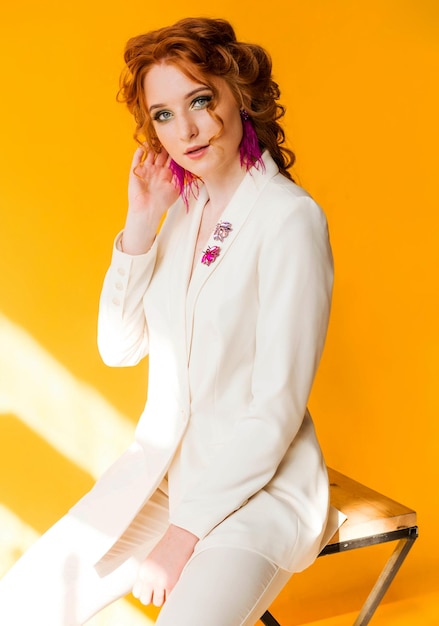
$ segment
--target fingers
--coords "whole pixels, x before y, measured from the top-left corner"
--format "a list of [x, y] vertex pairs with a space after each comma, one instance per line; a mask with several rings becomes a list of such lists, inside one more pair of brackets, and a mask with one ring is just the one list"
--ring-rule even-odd
[[145, 146], [145, 148], [139, 147], [135, 150], [132, 161], [132, 169], [139, 165], [149, 166], [156, 165], [160, 167], [168, 166], [170, 159], [168, 152], [163, 148], [157, 153]]
[[141, 164], [143, 159], [144, 159], [145, 151], [141, 146], [134, 151], [131, 167], [132, 171], [133, 170], [140, 164]]
[[153, 599], [153, 592], [152, 588], [139, 580], [135, 584], [132, 591], [133, 596], [139, 600], [142, 604], [146, 606], [152, 603]]
[[167, 592], [165, 580], [163, 573], [156, 565], [145, 561], [140, 568], [139, 571], [138, 577], [133, 587], [132, 592], [133, 596], [139, 600], [144, 605], [154, 604], [155, 606], [159, 607], [163, 605], [166, 599]]
[[153, 593], [152, 600], [153, 605], [159, 607], [163, 605], [165, 601], [166, 594], [164, 589], [154, 589]]
[[155, 164], [163, 168], [168, 168], [171, 159], [167, 151], [163, 148], [160, 152], [156, 157]]
[[134, 586], [132, 592], [133, 596], [138, 599], [141, 603], [146, 606], [152, 604], [155, 606], [159, 607], [163, 605], [165, 601], [166, 597], [166, 589], [159, 587], [153, 588], [150, 584], [141, 581], [137, 581]]

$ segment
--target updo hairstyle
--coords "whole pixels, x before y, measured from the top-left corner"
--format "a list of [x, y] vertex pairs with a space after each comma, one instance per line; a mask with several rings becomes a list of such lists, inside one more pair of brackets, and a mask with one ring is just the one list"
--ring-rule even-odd
[[277, 102], [280, 95], [279, 87], [271, 77], [272, 63], [268, 54], [261, 46], [237, 41], [234, 30], [228, 22], [222, 19], [200, 18], [185, 18], [173, 25], [131, 38], [127, 43], [124, 55], [126, 67], [121, 75], [118, 99], [126, 103], [136, 122], [134, 139], [143, 146], [144, 141], [158, 153], [161, 147], [146, 105], [144, 90], [144, 78], [152, 66], [163, 61], [175, 65], [191, 79], [206, 85], [212, 90], [213, 97], [208, 110], [222, 126], [222, 121], [214, 112], [218, 99], [218, 90], [211, 81], [211, 77], [220, 77], [226, 81], [234, 96], [239, 107], [247, 111], [256, 132], [261, 151], [267, 149], [283, 174], [292, 180], [289, 170], [295, 160], [294, 152], [281, 145], [285, 142], [285, 134], [278, 121], [285, 114], [285, 108]]

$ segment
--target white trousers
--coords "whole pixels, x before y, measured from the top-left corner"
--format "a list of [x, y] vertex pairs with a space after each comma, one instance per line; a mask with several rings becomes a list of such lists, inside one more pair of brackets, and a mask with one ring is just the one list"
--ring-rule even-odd
[[[133, 526], [142, 529], [139, 540], [131, 528], [120, 541], [120, 564], [106, 575], [99, 575], [94, 565], [101, 555], [105, 539], [97, 530], [85, 524], [70, 513], [63, 517], [29, 549], [0, 582], [0, 624], [10, 626], [80, 626], [110, 603], [131, 592], [140, 564], [165, 531], [168, 524], [167, 496], [158, 490], [144, 508]], [[254, 626], [292, 575], [261, 555], [247, 550], [225, 547], [203, 549], [201, 540], [159, 615], [156, 626]]]

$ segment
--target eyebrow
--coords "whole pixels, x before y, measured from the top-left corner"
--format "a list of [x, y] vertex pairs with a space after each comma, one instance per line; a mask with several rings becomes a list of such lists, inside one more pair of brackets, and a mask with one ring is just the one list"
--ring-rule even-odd
[[[206, 90], [206, 89], [211, 90], [209, 89], [211, 88], [206, 85], [204, 86], [203, 86], [193, 90], [187, 94], [186, 93], [185, 99], [189, 99], [190, 98], [196, 94]], [[166, 108], [166, 104], [162, 103], [160, 103], [152, 105], [149, 109], [150, 114], [154, 109]]]

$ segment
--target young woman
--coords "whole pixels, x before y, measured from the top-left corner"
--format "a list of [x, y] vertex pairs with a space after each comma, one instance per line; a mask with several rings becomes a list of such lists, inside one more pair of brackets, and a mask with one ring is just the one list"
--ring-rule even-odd
[[12, 625], [78, 626], [118, 597], [131, 592], [145, 604], [163, 605], [157, 624], [164, 626], [234, 626], [255, 624], [291, 576], [311, 563], [336, 528], [329, 516], [328, 483], [325, 465], [306, 406], [324, 344], [330, 308], [333, 272], [326, 220], [319, 207], [288, 173], [295, 156], [282, 146], [284, 136], [278, 121], [283, 113], [268, 54], [258, 46], [238, 42], [231, 26], [225, 20], [185, 19], [175, 25], [133, 38], [127, 44], [120, 95], [135, 117], [137, 148], [129, 176], [129, 203], [125, 227], [116, 238], [111, 265], [105, 278], [100, 305], [98, 341], [103, 360], [111, 366], [134, 365], [149, 353], [148, 402], [137, 426], [134, 442], [78, 504], [27, 552], [0, 584], [0, 622]]

